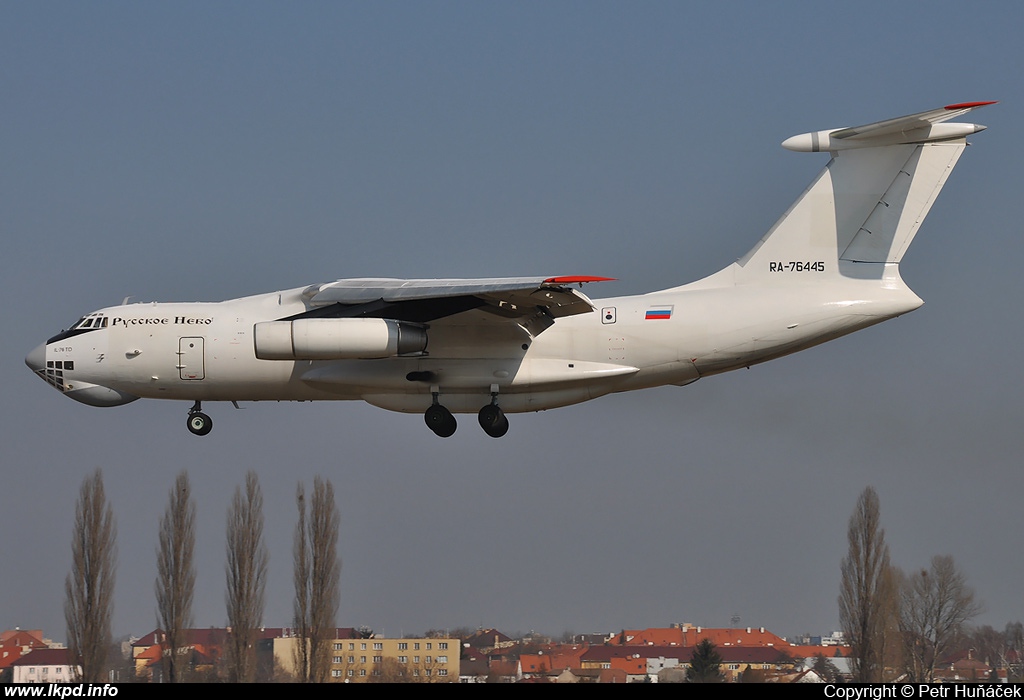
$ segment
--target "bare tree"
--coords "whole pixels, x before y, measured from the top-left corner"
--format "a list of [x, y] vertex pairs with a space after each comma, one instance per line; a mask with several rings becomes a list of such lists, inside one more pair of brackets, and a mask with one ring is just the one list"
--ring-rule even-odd
[[336, 634], [335, 619], [339, 603], [340, 560], [337, 555], [337, 543], [340, 519], [336, 509], [333, 487], [330, 481], [315, 477], [308, 522], [304, 490], [301, 482], [296, 493], [299, 516], [294, 539], [295, 620], [294, 624], [299, 640], [296, 649], [296, 669], [300, 680], [308, 682], [326, 682], [329, 671], [329, 644]]
[[407, 664], [402, 664], [397, 659], [390, 657], [386, 657], [380, 662], [373, 671], [373, 673], [368, 682], [373, 683], [385, 683], [389, 684], [400, 683], [413, 683], [414, 679]]
[[993, 672], [1001, 668], [1006, 669], [1009, 664], [1009, 654], [1010, 650], [1009, 641], [1005, 633], [996, 630], [988, 624], [969, 630], [965, 630], [966, 638], [965, 642], [973, 651], [974, 658], [988, 664]]
[[848, 526], [848, 553], [841, 566], [841, 587], [839, 599], [840, 621], [852, 648], [851, 662], [854, 670], [854, 680], [861, 682], [878, 682], [883, 680], [887, 657], [895, 645], [896, 599], [895, 572], [890, 563], [889, 551], [880, 522], [879, 499], [874, 489], [868, 486], [860, 496]]
[[295, 671], [299, 682], [309, 682], [309, 603], [310, 557], [306, 523], [306, 507], [304, 487], [301, 481], [297, 487], [296, 498], [298, 513], [298, 518], [293, 541], [293, 574], [295, 590], [294, 615], [294, 629], [297, 640], [295, 647]]
[[192, 606], [196, 574], [193, 559], [195, 540], [195, 508], [187, 471], [183, 470], [177, 477], [169, 496], [169, 503], [161, 522], [159, 534], [158, 565], [158, 577], [155, 584], [158, 608], [158, 623], [164, 632], [165, 638], [163, 661], [167, 680], [172, 683], [181, 681], [183, 676], [183, 658], [186, 645], [186, 632], [192, 625]]
[[1008, 682], [1024, 682], [1024, 626], [1019, 620], [1017, 622], [1007, 623], [1004, 633], [1007, 646], [1007, 668]]
[[951, 555], [932, 557], [930, 569], [922, 569], [912, 574], [900, 576], [900, 628], [903, 633], [906, 668], [913, 681], [933, 682], [936, 662], [950, 650], [950, 645], [960, 633], [965, 623], [981, 612], [981, 605], [975, 601], [973, 590], [967, 585], [965, 576], [957, 568]]
[[116, 527], [111, 507], [106, 500], [101, 470], [97, 470], [83, 481], [75, 511], [75, 520], [72, 544], [72, 569], [66, 580], [66, 598], [64, 608], [70, 657], [77, 660], [80, 669], [80, 680], [92, 683], [103, 681], [111, 638], [111, 623], [117, 559], [116, 538]]
[[253, 682], [255, 678], [256, 662], [255, 656], [256, 630], [261, 626], [264, 608], [265, 580], [268, 563], [268, 553], [263, 538], [263, 497], [255, 471], [249, 471], [246, 475], [244, 494], [238, 486], [228, 513], [227, 530], [226, 602], [230, 632], [228, 646], [229, 673], [231, 682]]

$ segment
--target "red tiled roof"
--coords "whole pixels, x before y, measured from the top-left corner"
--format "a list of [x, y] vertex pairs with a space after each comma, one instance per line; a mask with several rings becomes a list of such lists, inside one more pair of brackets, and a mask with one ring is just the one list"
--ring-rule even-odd
[[[17, 629], [15, 630], [7, 630], [0, 633], [0, 643], [5, 643], [14, 637], [18, 636], [27, 635], [36, 639], [41, 644], [45, 645], [43, 642], [43, 634], [42, 630], [23, 630]], [[20, 642], [21, 645], [25, 645], [25, 642]]]
[[[211, 646], [224, 644], [229, 634], [229, 628], [193, 628], [184, 630], [185, 634], [185, 643], [191, 645], [202, 644]], [[147, 634], [135, 642], [132, 646], [141, 647], [149, 647], [167, 640], [163, 639], [164, 631], [158, 628]], [[264, 628], [256, 630], [256, 640], [269, 639], [282, 637], [286, 629], [291, 632], [290, 628]], [[335, 639], [345, 639], [356, 638], [354, 628], [335, 628], [338, 635]]]
[[788, 642], [763, 628], [726, 628], [680, 627], [678, 628], [650, 628], [642, 630], [627, 630], [612, 637], [608, 644], [623, 645], [634, 645], [695, 646], [704, 639], [710, 639], [717, 647], [730, 646], [789, 646]]
[[8, 668], [17, 660], [34, 649], [45, 649], [49, 647], [42, 641], [42, 632], [37, 630], [31, 631], [15, 630], [4, 633], [5, 637], [0, 644], [0, 669]]
[[850, 646], [840, 646], [832, 645], [828, 646], [806, 645], [796, 645], [785, 648], [786, 653], [795, 658], [812, 658], [821, 655], [827, 659], [836, 658], [849, 657], [852, 653]]
[[551, 662], [553, 658], [549, 655], [529, 654], [521, 654], [519, 660], [521, 669], [523, 673], [545, 673], [551, 670], [552, 666]]
[[11, 666], [26, 666], [30, 665], [34, 666], [47, 665], [51, 666], [70, 665], [70, 654], [68, 649], [64, 648], [53, 649], [47, 648], [42, 649], [36, 649], [14, 662]]
[[[641, 660], [664, 657], [678, 659], [683, 662], [688, 662], [693, 655], [693, 647], [663, 646], [620, 646], [603, 645], [590, 647], [581, 657], [584, 662], [609, 662], [615, 659], [624, 659], [633, 658]], [[789, 661], [788, 648], [727, 646], [729, 647], [715, 647], [725, 663], [777, 663]]]

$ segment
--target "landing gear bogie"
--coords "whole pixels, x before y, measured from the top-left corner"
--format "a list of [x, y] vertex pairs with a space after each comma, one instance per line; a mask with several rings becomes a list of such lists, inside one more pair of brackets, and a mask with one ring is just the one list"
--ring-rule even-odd
[[457, 422], [453, 414], [446, 408], [438, 403], [434, 403], [428, 408], [424, 414], [424, 419], [427, 426], [439, 437], [446, 438], [454, 434], [457, 428]]
[[497, 404], [493, 403], [482, 407], [478, 414], [478, 420], [481, 427], [489, 437], [498, 438], [503, 436], [508, 432], [509, 426], [509, 421], [500, 407]]
[[[428, 427], [437, 435], [444, 438], [450, 437], [456, 431], [457, 423], [450, 410], [440, 403], [440, 393], [436, 388], [432, 391], [433, 403], [424, 413], [424, 420]], [[497, 388], [493, 386], [491, 394], [491, 403], [482, 407], [478, 413], [478, 422], [487, 435], [494, 438], [499, 438], [505, 435], [509, 429], [509, 422], [503, 411], [497, 402], [498, 397]]]

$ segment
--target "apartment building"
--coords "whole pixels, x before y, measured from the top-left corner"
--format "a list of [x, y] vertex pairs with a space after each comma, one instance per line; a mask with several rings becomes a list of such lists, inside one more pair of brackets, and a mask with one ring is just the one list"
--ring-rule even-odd
[[[454, 638], [393, 638], [371, 637], [360, 639], [335, 639], [329, 643], [330, 681], [337, 682], [459, 682], [460, 639]], [[274, 656], [277, 667], [288, 673], [294, 673], [297, 637], [274, 639]]]

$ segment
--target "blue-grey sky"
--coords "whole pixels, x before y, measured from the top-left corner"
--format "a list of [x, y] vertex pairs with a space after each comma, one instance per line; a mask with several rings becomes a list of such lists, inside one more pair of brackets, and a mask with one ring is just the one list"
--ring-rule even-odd
[[[876, 487], [894, 562], [907, 568], [926, 565], [934, 554], [952, 554], [987, 607], [977, 622], [996, 625], [1024, 618], [1020, 321], [1023, 199], [1020, 190], [1021, 9], [1011, 3], [938, 2], [863, 2], [840, 9], [818, 2], [14, 3], [0, 3], [0, 86], [3, 92], [0, 186], [0, 289], [7, 303], [2, 346], [0, 628], [43, 628], [53, 639], [65, 639], [62, 608], [75, 500], [83, 477], [101, 466], [120, 532], [114, 633], [141, 635], [154, 627], [157, 526], [177, 471], [188, 468], [198, 506], [196, 625], [224, 626], [225, 517], [233, 491], [254, 468], [264, 489], [270, 564], [265, 624], [290, 625], [294, 487], [320, 474], [333, 481], [341, 514], [342, 598], [338, 622], [393, 634], [481, 624], [513, 631], [608, 631], [681, 622], [764, 626], [783, 634], [828, 632], [839, 625], [836, 600], [849, 516], [863, 487]], [[217, 429], [201, 440], [185, 430], [186, 403], [145, 401], [114, 409], [93, 409], [62, 398], [24, 368], [24, 354], [86, 312], [123, 300], [218, 300], [351, 276], [440, 277], [589, 274], [619, 278], [587, 293], [610, 296], [673, 286], [716, 271], [748, 250], [828, 160], [825, 155], [787, 153], [778, 144], [794, 133], [869, 122], [961, 101], [1002, 100], [970, 117], [990, 128], [974, 138], [903, 263], [903, 277], [927, 304], [912, 314], [786, 359], [688, 386], [638, 392], [544, 413], [512, 416], [508, 436], [490, 440], [468, 418], [453, 439], [439, 440], [415, 417], [354, 403], [207, 405]]]

